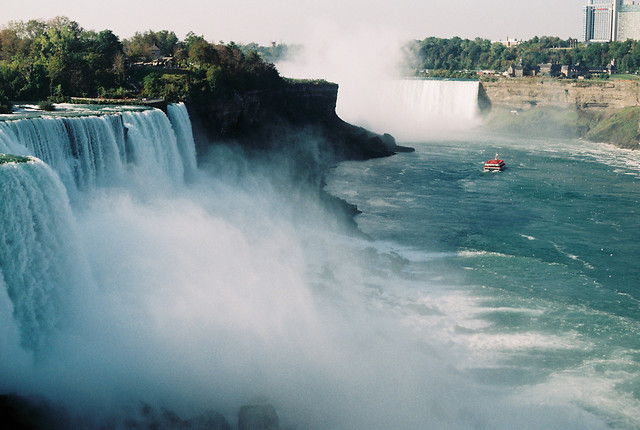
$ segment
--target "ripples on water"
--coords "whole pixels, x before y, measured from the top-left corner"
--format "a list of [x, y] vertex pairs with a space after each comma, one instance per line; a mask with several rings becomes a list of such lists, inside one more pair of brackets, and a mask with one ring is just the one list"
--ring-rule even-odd
[[[432, 315], [411, 316], [412, 324], [430, 326], [438, 319], [450, 321], [449, 337], [441, 341], [456, 344], [459, 354], [456, 364], [479, 382], [512, 387], [533, 402], [569, 402], [601, 417], [613, 428], [634, 428], [640, 426], [640, 322], [639, 318], [640, 280], [637, 258], [640, 253], [640, 232], [637, 228], [640, 193], [640, 153], [587, 142], [567, 140], [529, 140], [477, 137], [452, 141], [434, 141], [416, 145], [417, 153], [361, 163], [345, 163], [333, 171], [327, 189], [355, 204], [363, 211], [357, 222], [367, 234], [397, 246], [397, 252], [408, 259], [412, 271], [423, 275], [422, 290], [422, 302], [434, 302]], [[483, 173], [481, 164], [498, 152], [509, 168], [501, 173]], [[421, 259], [420, 253], [439, 257]]]

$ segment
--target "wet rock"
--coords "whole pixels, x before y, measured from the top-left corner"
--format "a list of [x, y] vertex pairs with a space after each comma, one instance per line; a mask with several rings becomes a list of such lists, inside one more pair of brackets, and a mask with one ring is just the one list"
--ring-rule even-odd
[[267, 404], [263, 405], [250, 405], [244, 406], [240, 409], [239, 414], [238, 430], [279, 430], [279, 419], [275, 409], [273, 406]]

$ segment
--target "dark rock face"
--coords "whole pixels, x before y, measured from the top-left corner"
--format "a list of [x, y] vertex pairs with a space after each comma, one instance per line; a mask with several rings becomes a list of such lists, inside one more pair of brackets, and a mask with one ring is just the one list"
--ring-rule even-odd
[[387, 134], [379, 135], [347, 123], [340, 119], [335, 112], [338, 90], [338, 85], [329, 83], [289, 83], [284, 89], [276, 90], [253, 91], [224, 100], [213, 100], [205, 106], [187, 104], [194, 131], [198, 153], [203, 154], [212, 142], [232, 141], [249, 150], [262, 150], [287, 149], [283, 144], [290, 136], [303, 135], [313, 135], [316, 140], [322, 141], [321, 149], [329, 163], [349, 159], [364, 159], [388, 156], [400, 151], [406, 151], [411, 149], [397, 146], [393, 137]]
[[129, 416], [109, 419], [104, 422], [97, 422], [93, 417], [72, 417], [61, 408], [50, 404], [43, 400], [26, 399], [15, 395], [0, 395], [0, 429], [15, 430], [64, 430], [89, 429], [114, 430], [118, 429], [135, 430], [231, 430], [231, 426], [221, 414], [212, 411], [190, 419], [183, 419], [175, 413], [165, 408], [157, 409], [145, 404], [131, 412]]
[[48, 423], [50, 416], [50, 411], [47, 407], [30, 402], [20, 397], [13, 395], [0, 395], [0, 427], [15, 430], [37, 430], [47, 428], [52, 428]]
[[180, 417], [175, 413], [166, 409], [157, 410], [147, 405], [143, 405], [137, 414], [138, 416], [128, 418], [123, 422], [123, 427], [128, 430], [231, 430], [231, 427], [223, 416], [216, 412], [209, 412], [195, 418], [189, 419], [184, 419]]
[[279, 430], [279, 418], [273, 406], [269, 405], [250, 405], [248, 406], [244, 406], [240, 409], [239, 414], [238, 430]]

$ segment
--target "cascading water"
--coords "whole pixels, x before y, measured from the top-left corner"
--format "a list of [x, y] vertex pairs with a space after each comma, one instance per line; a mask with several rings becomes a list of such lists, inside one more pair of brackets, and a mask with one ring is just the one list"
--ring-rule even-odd
[[173, 126], [165, 114], [158, 110], [147, 110], [105, 115], [67, 118], [63, 117], [43, 117], [0, 122], [0, 151], [20, 155], [32, 155], [42, 160], [55, 170], [71, 195], [78, 190], [85, 191], [102, 186], [122, 184], [127, 163], [151, 173], [156, 177], [165, 176], [180, 183], [184, 176], [193, 177], [196, 169], [195, 150], [186, 108], [182, 105], [168, 105], [174, 121]]
[[0, 279], [4, 279], [7, 293], [13, 304], [13, 315], [18, 324], [23, 346], [37, 352], [60, 323], [64, 314], [70, 312], [67, 303], [73, 293], [88, 279], [86, 263], [79, 249], [74, 220], [65, 189], [55, 173], [43, 162], [33, 158], [27, 162], [12, 162], [0, 164]]
[[[182, 159], [186, 160], [191, 175], [195, 175], [195, 151], [185, 106], [169, 106], [180, 125], [180, 141], [183, 147], [184, 158], [178, 154], [177, 139], [166, 116], [159, 110], [81, 117], [41, 117], [0, 122], [0, 152], [36, 157], [27, 162], [0, 162], [0, 279], [4, 280], [8, 295], [14, 306], [13, 314], [19, 326], [22, 346], [37, 352], [58, 325], [63, 314], [68, 312], [64, 303], [81, 284], [91, 282], [88, 267], [79, 246], [68, 196], [81, 191], [91, 191], [98, 187], [123, 183], [128, 160], [144, 170], [166, 175], [181, 183], [183, 174]], [[125, 140], [125, 124], [129, 134]]]
[[337, 112], [345, 120], [377, 131], [390, 133], [400, 140], [418, 140], [439, 131], [446, 131], [472, 127], [478, 124], [478, 101], [479, 81], [455, 81], [424, 79], [403, 79], [405, 80], [359, 81], [348, 81], [340, 84]]
[[160, 174], [169, 177], [173, 182], [181, 183], [184, 179], [185, 171], [178, 146], [178, 142], [170, 121], [164, 113], [158, 110], [149, 110], [141, 112], [126, 112], [122, 114], [125, 126], [128, 128], [127, 139], [128, 154], [136, 166], [144, 171], [149, 175], [156, 177]]
[[55, 170], [69, 191], [93, 189], [97, 186], [109, 184], [122, 179], [124, 159], [124, 137], [122, 119], [119, 115], [104, 115], [87, 117], [71, 118], [45, 117], [41, 118], [23, 119], [15, 121], [0, 121], [0, 134], [5, 136], [4, 140], [12, 143], [13, 148], [7, 144], [6, 152], [22, 147], [17, 154], [37, 156]]
[[177, 138], [178, 147], [184, 167], [185, 175], [185, 179], [189, 181], [193, 180], [196, 174], [197, 169], [195, 145], [191, 123], [187, 109], [183, 102], [178, 104], [172, 104], [168, 105], [168, 115]]
[[[284, 428], [392, 429], [605, 429], [602, 420], [561, 397], [546, 399], [553, 389], [539, 395], [521, 389], [517, 377], [525, 365], [492, 368], [490, 340], [487, 354], [477, 354], [478, 350], [464, 347], [484, 335], [492, 337], [447, 252], [435, 254], [420, 245], [435, 229], [449, 240], [453, 237], [475, 240], [478, 210], [462, 217], [440, 216], [445, 207], [463, 210], [473, 188], [466, 185], [497, 187], [507, 181], [474, 173], [476, 158], [456, 165], [461, 174], [447, 175], [437, 169], [424, 189], [425, 175], [412, 172], [416, 154], [398, 157], [388, 170], [374, 162], [346, 166], [359, 173], [349, 176], [339, 194], [353, 199], [363, 190], [358, 177], [379, 191], [403, 184], [384, 196], [366, 192], [362, 204], [384, 228], [397, 232], [400, 243], [414, 243], [414, 248], [341, 234], [316, 192], [292, 181], [273, 159], [250, 161], [227, 148], [212, 147], [207, 167], [185, 182], [195, 165], [184, 105], [169, 107], [171, 122], [160, 111], [125, 112], [111, 118], [83, 117], [75, 121], [31, 120], [0, 123], [0, 150], [33, 156], [38, 143], [43, 157], [50, 156], [50, 168], [43, 162], [0, 156], [0, 394], [39, 395], [66, 407], [79, 421], [58, 428], [105, 428], [106, 429], [158, 427], [152, 411], [166, 408], [161, 415], [176, 425], [166, 428], [186, 428], [177, 417], [216, 409], [232, 421], [242, 405], [266, 396], [277, 408]], [[95, 182], [78, 180], [65, 166], [81, 166], [78, 144], [92, 135], [68, 131], [101, 121], [109, 123], [113, 129], [89, 145], [116, 145], [104, 170], [95, 170]], [[51, 136], [49, 141], [31, 141], [19, 129], [35, 128], [39, 136]], [[454, 182], [446, 193], [452, 204], [442, 205], [441, 183]], [[403, 182], [394, 175], [411, 182], [418, 190], [407, 195]], [[143, 417], [138, 421], [134, 410], [144, 401]], [[474, 229], [454, 230], [462, 219]], [[113, 182], [103, 172], [111, 171], [122, 177]], [[555, 362], [559, 355], [542, 356], [545, 362]], [[524, 372], [524, 385], [537, 381]], [[426, 229], [420, 225], [425, 218], [433, 221]], [[83, 165], [90, 173], [99, 163]], [[408, 205], [408, 228], [402, 215]], [[59, 156], [46, 155], [51, 145]], [[426, 162], [427, 171], [439, 162]]]

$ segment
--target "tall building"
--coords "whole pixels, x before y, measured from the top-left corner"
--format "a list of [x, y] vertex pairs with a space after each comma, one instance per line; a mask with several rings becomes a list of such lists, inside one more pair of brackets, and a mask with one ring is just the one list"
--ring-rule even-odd
[[600, 42], [623, 41], [629, 39], [640, 39], [640, 3], [632, 0], [587, 0], [587, 4], [583, 9], [583, 23], [581, 39], [587, 42]]
[[618, 14], [617, 33], [616, 41], [624, 41], [628, 39], [640, 40], [640, 4], [632, 1], [627, 1], [620, 6]]
[[616, 39], [617, 25], [616, 26], [618, 8], [621, 4], [621, 0], [588, 0], [587, 4], [583, 9], [583, 33], [582, 37], [584, 41], [591, 42], [609, 42]]

